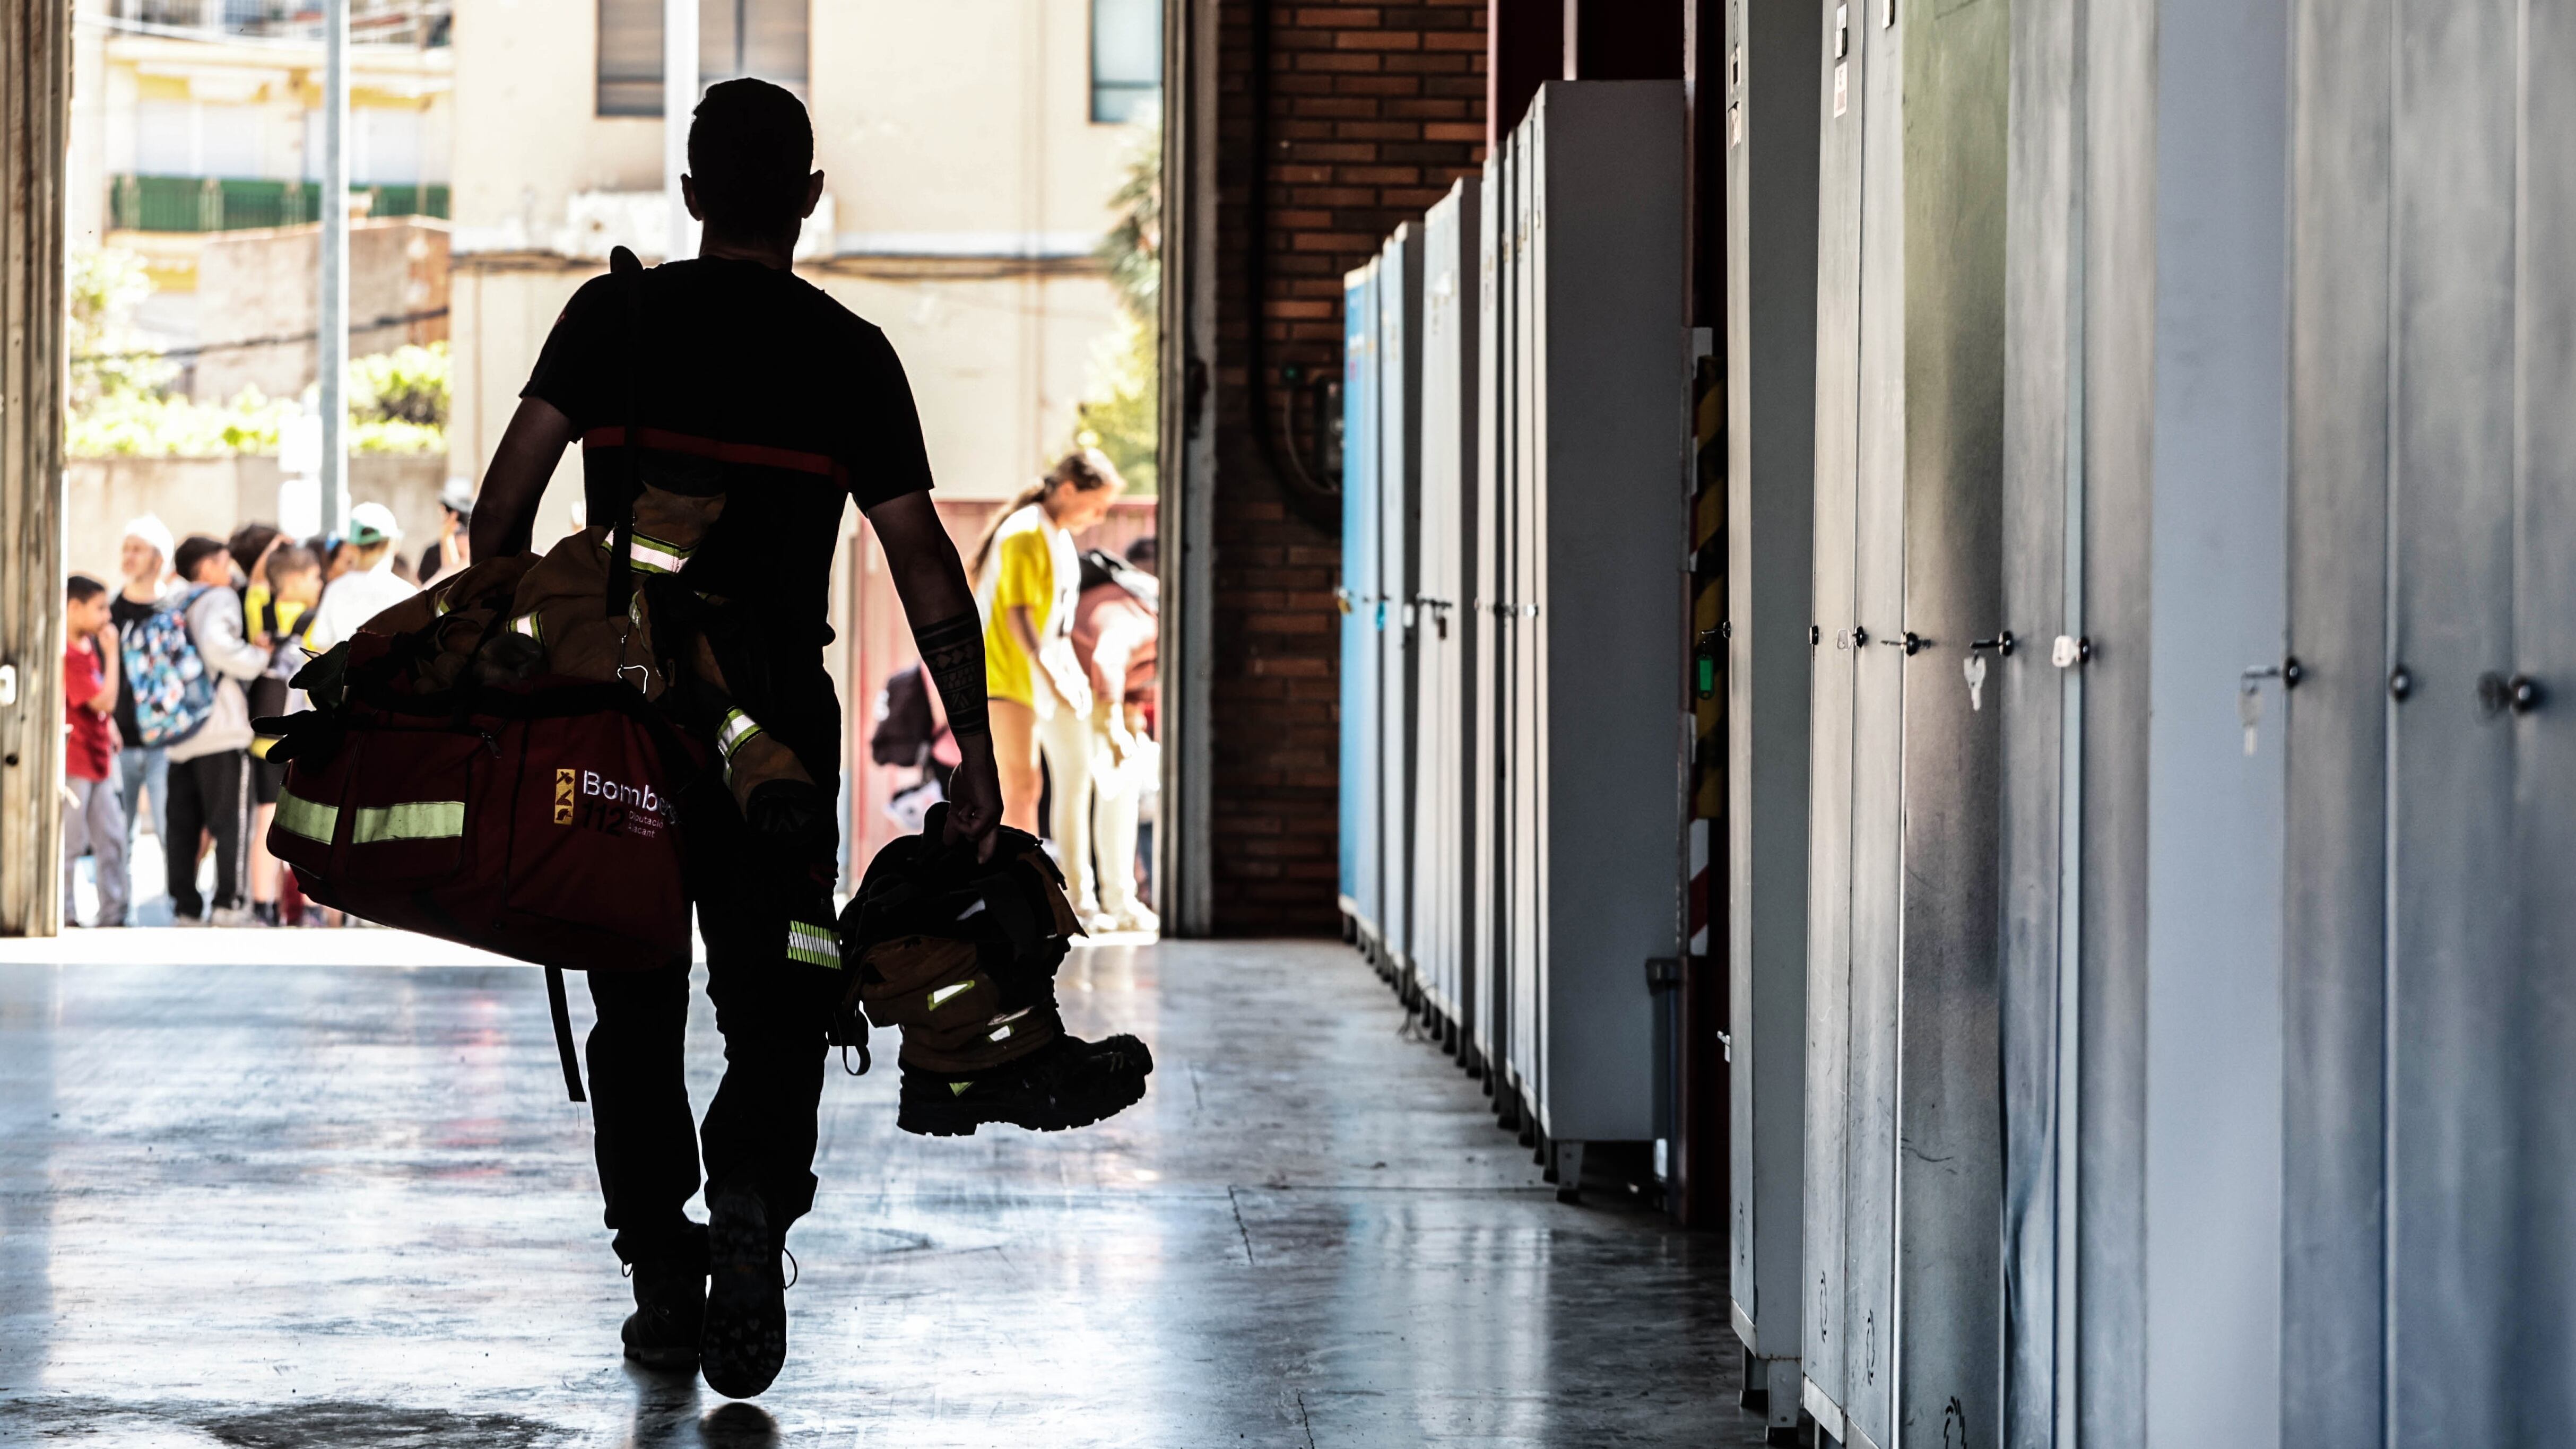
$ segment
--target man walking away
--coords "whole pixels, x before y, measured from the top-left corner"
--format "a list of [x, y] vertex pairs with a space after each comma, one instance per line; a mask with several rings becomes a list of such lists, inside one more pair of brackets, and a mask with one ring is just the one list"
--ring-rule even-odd
[[[539, 499], [567, 444], [584, 443], [585, 517], [602, 530], [631, 515], [632, 468], [722, 491], [725, 512], [687, 557], [636, 545], [637, 568], [676, 572], [676, 589], [708, 601], [707, 638], [738, 708], [723, 725], [727, 740], [763, 730], [794, 751], [815, 786], [769, 810], [755, 794], [748, 819], [713, 772], [679, 802], [690, 884], [727, 1063], [721, 1085], [695, 1133], [682, 1070], [690, 968], [684, 959], [589, 975], [598, 1018], [587, 1047], [606, 1223], [632, 1272], [637, 1308], [622, 1330], [628, 1356], [656, 1368], [700, 1367], [709, 1386], [733, 1398], [763, 1392], [786, 1358], [783, 1234], [814, 1202], [818, 1104], [826, 1061], [826, 1002], [843, 984], [790, 929], [795, 906], [827, 892], [834, 875], [840, 715], [824, 662], [832, 558], [853, 498], [876, 534], [961, 753], [946, 820], [949, 846], [990, 852], [1003, 805], [986, 705], [981, 622], [963, 568], [930, 500], [931, 472], [908, 382], [885, 335], [792, 273], [792, 247], [823, 189], [804, 106], [781, 87], [746, 78], [711, 86], [694, 113], [682, 197], [704, 225], [699, 256], [585, 284], [555, 324], [479, 492], [470, 548], [478, 561], [528, 552]], [[973, 1085], [1031, 1120], [1080, 1081], [1095, 1049], [1068, 1038]], [[703, 1144], [708, 1223], [694, 1224], [683, 1210], [698, 1185]]]
[[348, 537], [340, 553], [346, 567], [333, 575], [326, 566], [327, 582], [307, 642], [317, 653], [349, 639], [374, 615], [416, 593], [416, 586], [396, 574], [394, 549], [402, 533], [391, 511], [379, 502], [358, 503], [350, 512]]
[[[179, 545], [176, 565], [189, 586], [183, 605], [187, 638], [214, 684], [212, 711], [193, 732], [165, 746], [169, 762], [169, 834], [164, 840], [168, 886], [178, 926], [250, 924], [245, 885], [253, 813], [248, 751], [253, 737], [244, 685], [266, 669], [268, 653], [247, 641], [240, 597], [233, 590], [233, 563], [224, 543], [199, 534]], [[213, 836], [216, 871], [211, 917], [197, 884], [199, 832]]]
[[[121, 745], [119, 756], [120, 800], [125, 813], [123, 857], [130, 861], [137, 822], [147, 807], [156, 839], [167, 844], [167, 761], [163, 747], [146, 743], [140, 733], [132, 668], [117, 670], [114, 716]], [[133, 642], [137, 629], [162, 607], [176, 547], [169, 529], [156, 515], [144, 514], [128, 523], [120, 548], [121, 588], [109, 604], [110, 621], [121, 642]]]
[[114, 927], [126, 924], [129, 895], [125, 823], [114, 767], [117, 740], [110, 723], [117, 697], [116, 632], [110, 620], [109, 590], [99, 580], [75, 573], [67, 585], [65, 675], [66, 713], [63, 906], [65, 923], [78, 925], [75, 890], [77, 861], [84, 852], [95, 855], [98, 902], [94, 926]]

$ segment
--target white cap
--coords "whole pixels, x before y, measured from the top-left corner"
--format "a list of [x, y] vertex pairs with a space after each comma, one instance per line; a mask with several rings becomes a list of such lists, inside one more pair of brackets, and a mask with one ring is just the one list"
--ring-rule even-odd
[[391, 510], [381, 503], [370, 501], [357, 504], [350, 510], [347, 539], [351, 544], [369, 546], [382, 541], [401, 538], [402, 531]]
[[122, 537], [141, 540], [158, 551], [165, 569], [173, 565], [175, 554], [175, 542], [167, 525], [154, 514], [147, 513], [132, 520], [127, 524]]

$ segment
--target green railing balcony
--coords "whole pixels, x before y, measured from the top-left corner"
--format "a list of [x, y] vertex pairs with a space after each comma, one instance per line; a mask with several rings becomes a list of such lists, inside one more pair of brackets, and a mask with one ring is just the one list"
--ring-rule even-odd
[[[228, 178], [121, 175], [112, 180], [110, 202], [111, 226], [117, 229], [165, 232], [207, 232], [297, 225], [319, 221], [320, 186], [311, 183]], [[370, 197], [370, 217], [428, 216], [445, 220], [450, 214], [449, 188], [444, 185], [352, 185], [351, 194]]]

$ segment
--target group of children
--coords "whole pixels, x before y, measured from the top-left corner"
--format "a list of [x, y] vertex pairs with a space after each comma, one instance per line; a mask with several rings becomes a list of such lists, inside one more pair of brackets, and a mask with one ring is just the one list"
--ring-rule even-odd
[[[263, 842], [285, 766], [269, 762], [252, 722], [299, 708], [289, 681], [306, 660], [414, 589], [394, 550], [402, 532], [384, 505], [364, 502], [352, 510], [346, 536], [298, 542], [268, 524], [246, 524], [227, 541], [197, 534], [177, 543], [161, 520], [149, 513], [129, 523], [120, 547], [120, 587], [74, 573], [66, 588], [63, 898], [65, 922], [77, 925], [78, 861], [93, 858], [97, 902], [93, 926], [126, 926], [136, 904], [129, 865], [141, 807], [147, 808], [165, 861], [165, 881], [176, 925], [300, 924], [303, 905]], [[199, 889], [200, 864], [210, 852], [215, 866], [211, 896]]]

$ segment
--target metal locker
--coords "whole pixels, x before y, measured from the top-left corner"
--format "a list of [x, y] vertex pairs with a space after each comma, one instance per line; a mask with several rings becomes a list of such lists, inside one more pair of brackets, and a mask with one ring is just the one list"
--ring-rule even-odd
[[1504, 528], [1503, 645], [1507, 658], [1503, 697], [1509, 767], [1503, 779], [1508, 802], [1504, 826], [1508, 863], [1505, 935], [1509, 1000], [1507, 1072], [1524, 1141], [1534, 1140], [1538, 1125], [1531, 1096], [1537, 1088], [1539, 849], [1535, 777], [1540, 768], [1532, 684], [1536, 673], [1534, 611], [1536, 550], [1539, 544], [1533, 487], [1536, 474], [1532, 344], [1539, 319], [1534, 315], [1531, 265], [1533, 172], [1526, 122], [1505, 156], [1513, 209], [1507, 247], [1511, 323], [1507, 341], [1512, 438]]
[[[2270, 1445], [2284, 1429], [2274, 1366], [2281, 1342], [2281, 817], [2286, 364], [2286, 7], [2175, 0], [2139, 12], [2046, 0], [2014, 11], [2007, 390], [2013, 401], [2002, 506], [2003, 607], [1973, 668], [2003, 732], [2000, 1040], [2005, 1147], [2002, 1442], [2018, 1446]], [[2248, 707], [2259, 723], [2260, 749], [2245, 745]]]
[[1823, 12], [1817, 370], [1815, 778], [1811, 811], [1808, 1258], [1818, 1298], [1805, 1335], [1806, 1404], [1829, 1433], [1849, 1444], [1995, 1443], [2000, 1130], [1995, 1107], [1995, 729], [1959, 678], [1968, 642], [1999, 613], [1995, 528], [2000, 479], [2006, 22], [2003, 6], [1920, 9], [1850, 5]]
[[1507, 713], [1504, 706], [1503, 573], [1508, 551], [1503, 519], [1509, 486], [1508, 233], [1511, 214], [1505, 177], [1508, 136], [1485, 161], [1477, 221], [1477, 319], [1475, 493], [1471, 606], [1464, 611], [1472, 679], [1470, 735], [1473, 764], [1470, 805], [1469, 925], [1465, 945], [1471, 981], [1470, 1041], [1489, 1093], [1504, 1107], [1512, 1101], [1501, 1082], [1507, 1064], [1508, 974], [1504, 928], [1508, 879]]
[[1444, 1042], [1452, 1052], [1468, 1052], [1461, 1030], [1473, 1007], [1463, 970], [1467, 884], [1463, 870], [1472, 844], [1466, 791], [1475, 760], [1465, 707], [1476, 686], [1467, 652], [1465, 602], [1472, 592], [1470, 543], [1476, 525], [1478, 181], [1465, 177], [1429, 211], [1423, 226], [1419, 409], [1421, 442], [1418, 572], [1415, 588], [1415, 830], [1411, 946], [1423, 992], [1443, 1026]]
[[1375, 958], [1381, 937], [1379, 886], [1381, 821], [1376, 783], [1379, 752], [1379, 578], [1376, 420], [1378, 311], [1375, 288], [1376, 264], [1372, 262], [1345, 275], [1345, 308], [1342, 582], [1337, 595], [1342, 612], [1339, 739], [1339, 869], [1341, 908], [1361, 949]]
[[1686, 705], [1673, 661], [1684, 655], [1674, 540], [1685, 535], [1688, 360], [1682, 313], [1682, 95], [1678, 82], [1547, 82], [1535, 98], [1514, 145], [1528, 188], [1526, 394], [1532, 399], [1520, 547], [1528, 580], [1519, 650], [1531, 667], [1517, 683], [1529, 749], [1514, 770], [1530, 808], [1531, 950], [1532, 1049], [1521, 1054], [1540, 1131], [1554, 1149], [1562, 1193], [1575, 1189], [1587, 1140], [1646, 1141], [1656, 1130], [1654, 1015], [1645, 964], [1679, 949], [1683, 791], [1675, 765]]
[[1729, 0], [1726, 37], [1727, 477], [1725, 657], [1727, 662], [1731, 1297], [1735, 1325], [1749, 1358], [1746, 1386], [1764, 1393], [1769, 1424], [1794, 1427], [1799, 1414], [1807, 986], [1811, 624], [1814, 618], [1817, 140], [1812, 8], [1793, 0]]
[[[2304, 674], [2290, 712], [2287, 1115], [2284, 1444], [2541, 1443], [2561, 1437], [2571, 1409], [2576, 1155], [2564, 1108], [2571, 1081], [2568, 889], [2576, 755], [2566, 713], [2576, 532], [2568, 504], [2576, 315], [2576, 153], [2563, 85], [2534, 83], [2576, 65], [2576, 29], [2556, 11], [2495, 3], [2433, 7], [2376, 0], [2344, 7], [2298, 6], [2297, 124], [2291, 642]], [[2349, 285], [2363, 265], [2383, 289]]]
[[1409, 995], [1414, 990], [1410, 899], [1414, 866], [1413, 746], [1417, 711], [1413, 659], [1416, 633], [1415, 580], [1418, 572], [1421, 433], [1418, 396], [1422, 365], [1419, 337], [1422, 308], [1422, 233], [1418, 224], [1399, 224], [1379, 255], [1375, 286], [1379, 315], [1377, 400], [1373, 411], [1380, 458], [1376, 479], [1378, 503], [1379, 737], [1377, 775], [1380, 863], [1376, 917], [1382, 932], [1381, 970]]

